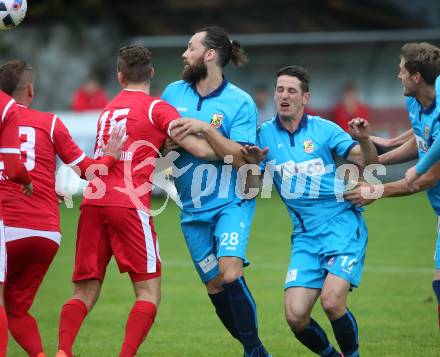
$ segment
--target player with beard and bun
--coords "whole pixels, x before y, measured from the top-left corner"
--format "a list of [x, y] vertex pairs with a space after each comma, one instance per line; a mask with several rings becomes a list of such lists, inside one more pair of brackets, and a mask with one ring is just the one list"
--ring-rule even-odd
[[112, 143], [106, 147], [106, 156], [99, 160], [89, 159], [72, 139], [68, 131], [60, 119], [52, 113], [45, 113], [29, 108], [34, 98], [32, 71], [25, 61], [15, 60], [6, 63], [0, 67], [0, 88], [15, 99], [18, 105], [18, 125], [22, 156], [33, 182], [34, 191], [32, 197], [22, 196], [20, 186], [8, 180], [0, 180], [0, 194], [4, 223], [4, 231], [8, 255], [7, 264], [7, 271], [4, 295], [10, 331], [17, 343], [31, 356], [43, 357], [44, 353], [37, 322], [29, 311], [41, 283], [58, 249], [61, 240], [58, 203], [55, 186], [56, 155], [58, 154], [62, 161], [75, 169], [79, 169], [83, 178], [91, 165], [100, 164], [111, 167], [119, 156], [123, 141], [124, 130], [114, 130]]
[[[233, 337], [239, 340], [243, 346], [246, 357], [269, 356], [258, 335], [256, 307], [243, 275], [243, 266], [248, 264], [246, 251], [255, 204], [255, 200], [245, 200], [235, 191], [237, 171], [232, 169], [229, 159], [226, 155], [233, 155], [232, 167], [237, 168], [241, 166], [243, 159], [240, 151], [243, 145], [256, 142], [257, 114], [256, 106], [250, 95], [228, 81], [223, 75], [223, 69], [231, 60], [237, 67], [245, 63], [246, 57], [238, 42], [231, 40], [222, 28], [212, 26], [200, 29], [191, 37], [183, 57], [185, 67], [182, 76], [183, 80], [172, 83], [165, 90], [162, 97], [176, 108], [182, 114], [199, 120], [183, 119], [176, 122], [173, 127], [173, 133], [179, 138], [184, 137], [188, 134], [202, 134], [208, 141], [222, 161], [202, 161], [183, 149], [174, 164], [179, 169], [190, 168], [174, 180], [183, 206], [181, 213], [181, 227], [195, 267], [207, 290], [210, 299], [215, 308], [217, 315]], [[233, 154], [238, 150], [238, 155]]]
[[[18, 138], [18, 129], [17, 125], [18, 115], [18, 109], [14, 99], [2, 91], [0, 91], [0, 153], [2, 156], [4, 168], [3, 169], [6, 176], [15, 183], [23, 185], [22, 192], [26, 195], [31, 196], [33, 189], [31, 179], [24, 165], [20, 160], [20, 152]], [[4, 305], [4, 300], [3, 296], [4, 284], [6, 276], [6, 252], [5, 239], [3, 231], [3, 218], [0, 210], [0, 357], [6, 357], [8, 341], [8, 321]]]

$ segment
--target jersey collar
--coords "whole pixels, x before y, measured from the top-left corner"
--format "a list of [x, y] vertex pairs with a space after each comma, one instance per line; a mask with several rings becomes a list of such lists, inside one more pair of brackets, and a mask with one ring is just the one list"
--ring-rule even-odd
[[428, 107], [424, 108], [423, 108], [419, 102], [420, 105], [420, 109], [421, 107], [420, 111], [424, 114], [429, 114], [435, 109], [436, 105], [436, 101], [434, 98], [434, 100]]
[[295, 146], [295, 135], [298, 131], [307, 126], [308, 121], [307, 114], [304, 113], [301, 119], [297, 129], [292, 133], [291, 133], [282, 126], [281, 121], [281, 120], [277, 114], [275, 118], [275, 122], [277, 126], [279, 129], [285, 131], [289, 136], [291, 148]]
[[278, 128], [287, 132], [292, 135], [299, 131], [301, 129], [307, 126], [308, 120], [307, 115], [308, 114], [304, 113], [301, 119], [297, 129], [296, 128], [295, 132], [291, 133], [281, 125], [281, 120], [277, 114], [275, 118], [275, 121]]
[[210, 93], [206, 96], [202, 97], [198, 92], [194, 83], [190, 85], [193, 90], [197, 95], [199, 99], [198, 98], [197, 110], [200, 111], [202, 106], [203, 101], [206, 99], [214, 97], [221, 95], [221, 94], [228, 83], [227, 79], [223, 76], [223, 80], [219, 87]]
[[205, 99], [207, 98], [219, 96], [222, 92], [226, 86], [228, 82], [225, 76], [222, 76], [223, 78], [222, 82], [219, 87], [212, 91], [212, 92], [205, 96], [201, 96], [198, 92], [195, 83], [191, 84], [191, 87], [194, 91], [199, 97], [201, 99]]

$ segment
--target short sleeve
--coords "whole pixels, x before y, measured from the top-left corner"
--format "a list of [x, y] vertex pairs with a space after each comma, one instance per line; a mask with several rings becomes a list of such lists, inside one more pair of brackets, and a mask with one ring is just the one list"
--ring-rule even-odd
[[169, 131], [171, 122], [179, 118], [180, 115], [175, 108], [165, 101], [161, 100], [156, 100], [152, 102], [152, 103], [149, 109], [149, 118], [153, 125], [157, 127], [160, 131], [165, 132], [169, 137]]
[[256, 144], [256, 136], [258, 117], [256, 106], [254, 102], [252, 100], [246, 101], [238, 111], [238, 112], [234, 119], [229, 132], [229, 138], [230, 140], [244, 144], [248, 144], [252, 145]]
[[3, 111], [2, 116], [0, 139], [0, 153], [5, 153], [20, 154], [20, 148], [18, 128], [19, 113], [18, 108], [14, 100], [12, 99], [5, 107]]
[[352, 148], [358, 144], [358, 142], [352, 139], [350, 135], [337, 125], [332, 123], [328, 123], [328, 129], [329, 134], [328, 143], [330, 149], [336, 154], [344, 158], [347, 158]]
[[55, 115], [52, 122], [51, 131], [51, 138], [55, 147], [56, 152], [64, 163], [69, 166], [74, 166], [81, 162], [86, 156], [84, 153], [73, 140], [68, 130], [59, 118]]

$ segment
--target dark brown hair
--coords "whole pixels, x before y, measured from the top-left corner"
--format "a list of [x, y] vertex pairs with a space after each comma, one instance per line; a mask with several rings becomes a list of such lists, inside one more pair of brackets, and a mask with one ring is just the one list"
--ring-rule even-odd
[[199, 29], [196, 33], [205, 32], [206, 34], [202, 42], [204, 46], [208, 49], [214, 49], [217, 51], [219, 59], [219, 64], [224, 68], [231, 60], [236, 66], [240, 66], [247, 62], [247, 57], [239, 42], [235, 40], [230, 40], [228, 35], [225, 30], [219, 27], [215, 26], [210, 26]]
[[25, 61], [21, 60], [13, 60], [6, 63], [0, 67], [0, 89], [12, 97], [16, 91], [24, 88], [32, 82], [32, 69]]
[[401, 48], [400, 57], [404, 59], [405, 63], [404, 65], [410, 74], [420, 73], [424, 81], [429, 85], [434, 85], [436, 78], [440, 73], [440, 49], [426, 42], [422, 42], [418, 43], [407, 43]]
[[308, 71], [302, 67], [294, 65], [292, 66], [287, 66], [280, 69], [277, 74], [276, 78], [281, 77], [279, 76], [285, 75], [298, 78], [299, 81], [300, 79], [301, 84], [301, 88], [303, 92], [309, 92], [309, 87], [310, 79]]
[[117, 60], [117, 70], [123, 74], [126, 82], [131, 83], [137, 83], [148, 82], [152, 76], [152, 55], [149, 49], [143, 46], [137, 45], [129, 45], [119, 49]]

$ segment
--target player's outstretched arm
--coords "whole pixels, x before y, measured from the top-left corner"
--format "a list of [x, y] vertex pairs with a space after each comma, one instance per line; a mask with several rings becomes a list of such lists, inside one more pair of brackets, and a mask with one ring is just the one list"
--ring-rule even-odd
[[437, 184], [440, 179], [440, 161], [439, 161], [433, 165], [428, 171], [428, 172], [422, 175], [418, 175], [416, 170], [416, 166], [411, 167], [413, 168], [408, 169], [405, 175], [405, 178], [409, 188], [413, 192], [417, 192], [429, 188], [433, 187]]
[[217, 158], [222, 159], [227, 155], [231, 155], [233, 159], [232, 164], [236, 169], [248, 163], [244, 159], [241, 152], [242, 145], [226, 138], [221, 134], [210, 124], [196, 119], [186, 118], [181, 118], [173, 125], [172, 132], [172, 139], [177, 142], [176, 140], [181, 140], [190, 134], [195, 135], [202, 134], [203, 136], [212, 148], [215, 153]]
[[380, 198], [395, 197], [404, 196], [409, 195], [413, 193], [409, 189], [405, 179], [400, 180], [384, 184], [376, 184], [374, 185], [364, 182], [360, 184], [356, 187], [354, 189], [344, 192], [344, 199], [350, 202], [357, 207], [361, 207], [370, 204]]
[[359, 118], [354, 118], [348, 123], [349, 131], [352, 137], [358, 141], [359, 145], [354, 146], [347, 157], [347, 160], [362, 166], [363, 167], [372, 164], [378, 163], [378, 158], [376, 149], [374, 145], [369, 138], [369, 123], [365, 119]]
[[416, 159], [418, 156], [417, 141], [413, 134], [405, 143], [394, 149], [379, 156], [379, 163], [385, 165], [395, 164], [407, 162]]
[[413, 129], [410, 129], [396, 137], [392, 138], [384, 138], [376, 136], [370, 135], [370, 139], [373, 143], [382, 147], [386, 149], [389, 149], [394, 148], [403, 144], [413, 137]]
[[175, 145], [184, 149], [196, 157], [202, 159], [210, 161], [216, 161], [220, 159], [214, 150], [205, 138], [199, 135], [200, 129], [196, 129], [204, 122], [194, 119], [190, 120], [195, 122], [192, 127], [188, 129], [188, 123], [186, 122], [186, 118], [181, 118], [170, 123], [169, 135]]

